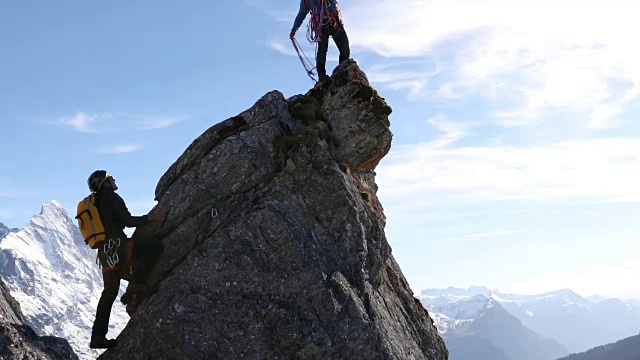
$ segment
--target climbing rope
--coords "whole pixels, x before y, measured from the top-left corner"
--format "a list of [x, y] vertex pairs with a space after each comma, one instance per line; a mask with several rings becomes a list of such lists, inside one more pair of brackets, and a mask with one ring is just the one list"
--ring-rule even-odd
[[336, 9], [330, 13], [328, 10], [328, 1], [324, 0], [316, 0], [311, 11], [311, 16], [307, 28], [307, 40], [311, 43], [317, 43], [321, 42], [323, 26], [331, 26], [336, 27], [341, 20], [336, 1]]
[[295, 49], [302, 64], [306, 71], [308, 76], [315, 82], [313, 83], [317, 82], [315, 75], [316, 75], [314, 71], [315, 68], [311, 62], [301, 48], [299, 43], [298, 42], [294, 37], [292, 40], [293, 45]]
[[310, 12], [311, 12], [310, 20], [309, 20], [307, 28], [307, 40], [312, 43], [318, 43], [321, 41], [323, 20], [326, 7], [325, 0], [321, 0], [319, 1], [315, 1], [314, 5]]

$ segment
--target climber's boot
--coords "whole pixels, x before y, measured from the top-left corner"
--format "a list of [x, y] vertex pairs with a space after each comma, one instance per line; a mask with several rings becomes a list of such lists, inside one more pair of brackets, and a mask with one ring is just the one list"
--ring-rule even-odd
[[107, 339], [105, 335], [97, 336], [92, 335], [89, 347], [93, 349], [100, 349], [109, 348], [113, 347], [117, 345], [117, 341], [114, 339]]

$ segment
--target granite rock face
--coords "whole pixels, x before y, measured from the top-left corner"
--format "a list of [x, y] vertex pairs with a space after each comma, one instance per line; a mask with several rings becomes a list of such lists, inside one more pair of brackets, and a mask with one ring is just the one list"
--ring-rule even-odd
[[153, 224], [137, 230], [134, 237], [152, 237], [164, 242], [165, 250], [149, 281], [159, 287], [158, 292], [143, 303], [118, 339], [118, 346], [102, 354], [101, 359], [207, 359], [414, 359], [447, 360], [448, 353], [425, 308], [416, 300], [393, 255], [384, 233], [385, 218], [377, 195], [374, 168], [390, 149], [392, 135], [388, 127], [391, 109], [369, 84], [365, 75], [352, 60], [340, 65], [329, 80], [305, 94], [286, 99], [278, 91], [269, 92], [251, 108], [206, 130], [162, 176], [155, 194], [168, 219], [160, 226]]
[[4, 282], [0, 278], [0, 359], [5, 360], [11, 359], [34, 360], [77, 360], [78, 358], [69, 344], [67, 340], [55, 337], [47, 336], [39, 337], [32, 328], [28, 326], [25, 318], [20, 309], [19, 303], [13, 298]]

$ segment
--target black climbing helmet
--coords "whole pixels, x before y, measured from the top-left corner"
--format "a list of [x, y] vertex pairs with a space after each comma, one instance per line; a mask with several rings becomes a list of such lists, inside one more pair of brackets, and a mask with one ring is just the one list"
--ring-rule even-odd
[[87, 181], [89, 188], [92, 192], [98, 192], [98, 191], [102, 185], [110, 176], [105, 170], [97, 170], [92, 173], [89, 177]]

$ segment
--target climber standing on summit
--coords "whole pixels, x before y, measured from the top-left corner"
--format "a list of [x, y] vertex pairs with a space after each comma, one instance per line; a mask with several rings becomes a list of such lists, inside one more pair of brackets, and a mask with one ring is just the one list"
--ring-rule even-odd
[[144, 225], [150, 222], [164, 222], [165, 216], [161, 211], [157, 210], [148, 215], [140, 216], [132, 216], [126, 206], [122, 198], [115, 192], [118, 188], [114, 178], [102, 169], [92, 173], [87, 182], [92, 193], [96, 195], [95, 204], [104, 227], [105, 239], [98, 247], [98, 256], [102, 269], [104, 287], [97, 308], [91, 337], [90, 348], [108, 348], [116, 345], [116, 339], [106, 339], [112, 306], [118, 294], [122, 275], [123, 266], [129, 254], [138, 259], [131, 280], [126, 293], [138, 294], [150, 292], [145, 280], [163, 250], [163, 243], [142, 239], [133, 240], [128, 238], [123, 231], [125, 227], [136, 227]]
[[307, 14], [311, 12], [311, 18], [309, 22], [307, 36], [309, 41], [313, 43], [317, 43], [316, 66], [320, 83], [328, 77], [326, 74], [326, 60], [329, 41], [329, 37], [331, 36], [339, 50], [339, 62], [341, 63], [349, 59], [350, 55], [349, 41], [346, 33], [344, 27], [336, 0], [300, 0], [300, 7], [292, 28], [290, 34], [290, 40], [294, 40], [296, 32], [302, 24]]

